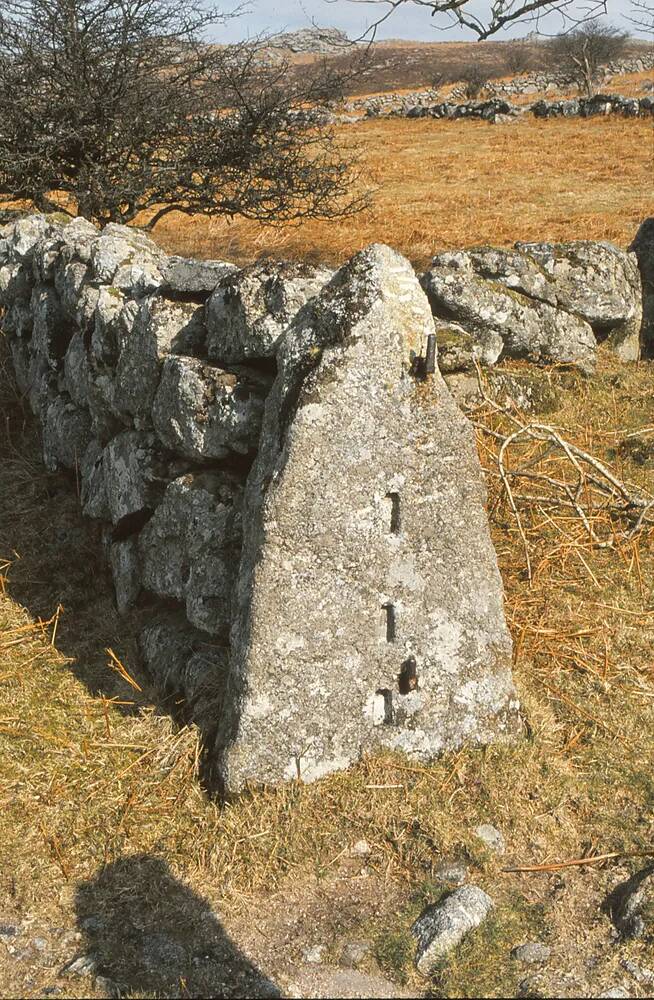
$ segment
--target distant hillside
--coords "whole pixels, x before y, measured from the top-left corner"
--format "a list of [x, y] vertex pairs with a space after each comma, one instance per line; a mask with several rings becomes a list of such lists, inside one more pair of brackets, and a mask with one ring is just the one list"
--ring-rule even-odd
[[[306, 72], [306, 67], [313, 62], [327, 58], [335, 68], [346, 70], [358, 64], [359, 68], [355, 78], [348, 89], [350, 96], [429, 86], [435, 79], [442, 78], [442, 82], [458, 81], [471, 65], [479, 66], [489, 78], [515, 75], [515, 71], [510, 65], [510, 51], [516, 47], [516, 41], [459, 42], [455, 41], [421, 42], [394, 40], [383, 41], [370, 46], [354, 45], [344, 48], [348, 37], [339, 31], [340, 40], [338, 46], [329, 51], [287, 50], [290, 62], [298, 66], [298, 72]], [[518, 43], [529, 54], [530, 69], [548, 68], [543, 42], [528, 37]], [[627, 47], [624, 55], [634, 55], [652, 48], [649, 42], [632, 40]], [[304, 32], [293, 33], [300, 36]]]
[[328, 28], [312, 27], [279, 35], [275, 40], [274, 48], [288, 51], [292, 54], [309, 54], [326, 55], [342, 53], [344, 48], [348, 47], [351, 43], [346, 33], [336, 28]]

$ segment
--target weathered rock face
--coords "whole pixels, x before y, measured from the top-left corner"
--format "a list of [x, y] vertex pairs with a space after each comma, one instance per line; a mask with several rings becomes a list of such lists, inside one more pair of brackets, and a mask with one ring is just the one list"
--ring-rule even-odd
[[125, 431], [112, 439], [103, 452], [102, 462], [105, 490], [112, 524], [117, 527], [124, 519], [152, 512], [157, 507], [162, 497], [166, 484], [171, 477], [169, 464], [154, 435], [133, 431]]
[[252, 358], [274, 358], [280, 337], [300, 308], [323, 288], [332, 273], [323, 268], [315, 268], [302, 264], [279, 264], [265, 261], [227, 275], [214, 291], [207, 305], [207, 320], [209, 329], [208, 348], [209, 357], [224, 363], [237, 363]]
[[[471, 355], [490, 365], [503, 357], [520, 358], [543, 363], [568, 363], [590, 374], [595, 364], [596, 344], [592, 329], [581, 318], [558, 309], [546, 301], [525, 293], [531, 275], [525, 273], [522, 283], [519, 275], [515, 284], [484, 276], [484, 253], [459, 252], [441, 254], [433, 259], [431, 268], [423, 277], [422, 282], [437, 320], [455, 320], [472, 338]], [[504, 257], [504, 252], [494, 250], [490, 252], [493, 263]], [[510, 271], [510, 261], [505, 259], [505, 271]]]
[[642, 319], [641, 338], [644, 349], [650, 357], [654, 354], [654, 217], [647, 219], [642, 223], [630, 248], [636, 257], [642, 284]]
[[244, 548], [237, 591], [227, 709], [218, 738], [226, 787], [235, 791], [247, 780], [313, 779], [350, 764], [364, 751], [383, 745], [428, 758], [465, 740], [483, 741], [514, 728], [517, 706], [510, 676], [510, 641], [503, 616], [501, 584], [484, 514], [484, 489], [470, 426], [454, 404], [438, 372], [423, 382], [410, 373], [434, 328], [428, 304], [407, 261], [386, 247], [375, 246], [357, 255], [296, 318], [280, 346], [278, 376], [267, 403], [259, 453], [248, 481], [244, 511]]
[[224, 458], [231, 453], [246, 454], [257, 447], [265, 397], [270, 386], [270, 380], [253, 372], [242, 376], [207, 365], [194, 358], [170, 356], [164, 363], [152, 411], [155, 428], [162, 443], [167, 447], [197, 461]]
[[184, 476], [171, 483], [166, 490], [162, 502], [141, 533], [139, 543], [142, 562], [143, 587], [162, 597], [170, 597], [184, 602], [188, 620], [197, 627], [211, 633], [217, 633], [229, 627], [231, 620], [231, 594], [238, 567], [242, 531], [241, 520], [242, 489], [236, 478], [225, 474], [206, 473]]
[[620, 250], [611, 244], [578, 241], [562, 244], [517, 243], [516, 248], [521, 251], [543, 271], [558, 308], [581, 317], [591, 326], [598, 341], [606, 340], [611, 349], [624, 361], [638, 360], [640, 356], [641, 298], [641, 283], [635, 255]]
[[201, 261], [173, 256], [165, 263], [162, 270], [165, 290], [176, 295], [189, 295], [198, 296], [204, 299], [212, 292], [220, 281], [229, 274], [238, 270], [235, 265], [226, 262], [216, 261]]
[[139, 231], [126, 226], [109, 223], [94, 241], [90, 259], [91, 270], [95, 280], [124, 292], [132, 292], [138, 295], [143, 295], [154, 291], [165, 282], [162, 272], [166, 262], [166, 255], [156, 247], [154, 243]]
[[73, 402], [67, 402], [63, 396], [56, 396], [46, 409], [43, 419], [43, 450], [44, 464], [49, 471], [56, 471], [61, 467], [74, 470], [81, 461], [91, 440], [91, 422], [88, 412], [75, 406]]
[[142, 426], [147, 423], [161, 375], [164, 360], [170, 354], [189, 354], [202, 353], [205, 347], [206, 337], [203, 308], [192, 302], [175, 302], [156, 295], [149, 296], [142, 301], [136, 315], [130, 325], [130, 332], [123, 342], [116, 364], [111, 406], [118, 416], [133, 416]]
[[168, 612], [165, 617], [157, 618], [144, 628], [140, 637], [140, 645], [143, 661], [158, 688], [166, 695], [185, 698], [184, 715], [188, 721], [192, 720], [208, 728], [216, 728], [216, 706], [221, 704], [227, 673], [229, 649], [189, 626], [184, 617]]
[[589, 374], [595, 365], [597, 342], [603, 342], [624, 361], [637, 360], [640, 354], [641, 292], [636, 257], [607, 243], [576, 242], [565, 244], [516, 244], [514, 250], [486, 248], [437, 255], [422, 280], [436, 319], [441, 371], [452, 372], [471, 368], [475, 360], [489, 366], [504, 358], [522, 358], [541, 363], [569, 364]]
[[113, 542], [109, 546], [109, 562], [114, 583], [117, 611], [122, 614], [135, 604], [142, 589], [141, 570], [138, 548], [136, 537], [132, 536], [120, 541]]

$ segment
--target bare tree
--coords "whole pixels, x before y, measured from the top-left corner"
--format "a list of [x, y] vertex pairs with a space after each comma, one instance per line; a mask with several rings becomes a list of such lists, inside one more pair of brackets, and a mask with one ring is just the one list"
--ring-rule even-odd
[[446, 76], [444, 72], [435, 69], [431, 71], [429, 78], [429, 85], [432, 90], [437, 91], [446, 83]]
[[507, 44], [504, 54], [504, 64], [508, 72], [512, 75], [519, 75], [528, 71], [533, 68], [535, 63], [533, 49], [529, 43], [523, 40], [516, 40]]
[[352, 194], [352, 165], [316, 108], [338, 95], [344, 80], [326, 66], [323, 71], [291, 79], [285, 62], [267, 57], [263, 41], [226, 47], [205, 42], [206, 30], [224, 22], [224, 15], [201, 0], [3, 0], [0, 16], [0, 195], [29, 200], [42, 210], [57, 202], [103, 224], [109, 221], [129, 222], [146, 209], [153, 212], [151, 224], [173, 209], [191, 213], [239, 215], [267, 222], [340, 216], [360, 208], [360, 200]]
[[488, 73], [478, 64], [471, 64], [463, 73], [461, 77], [465, 90], [465, 97], [469, 100], [474, 100], [482, 95], [488, 84]]
[[636, 27], [636, 29], [647, 34], [654, 34], [654, 3], [650, 0], [632, 0], [631, 9], [631, 16], [625, 15], [630, 22]]
[[629, 35], [609, 25], [593, 20], [572, 31], [555, 36], [548, 42], [548, 53], [553, 64], [567, 75], [589, 98], [595, 92], [600, 76], [601, 67], [615, 59], [623, 52]]
[[368, 8], [375, 4], [384, 10], [362, 37], [372, 41], [381, 25], [392, 17], [398, 9], [409, 4], [422, 8], [434, 18], [439, 27], [442, 14], [445, 19], [445, 27], [457, 25], [468, 29], [481, 41], [516, 22], [538, 24], [544, 16], [554, 14], [559, 16], [562, 26], [581, 23], [601, 13], [606, 13], [606, 0], [586, 0], [581, 4], [576, 0], [492, 0], [486, 5], [480, 4], [478, 0], [350, 0], [351, 3], [363, 3]]

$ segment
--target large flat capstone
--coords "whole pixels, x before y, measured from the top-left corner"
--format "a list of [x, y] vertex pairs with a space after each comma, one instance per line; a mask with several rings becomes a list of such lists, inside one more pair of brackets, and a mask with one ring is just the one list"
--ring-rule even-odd
[[484, 742], [514, 731], [518, 708], [510, 674], [511, 644], [503, 613], [502, 588], [484, 509], [485, 492], [471, 427], [453, 401], [439, 373], [417, 376], [434, 325], [429, 304], [408, 262], [386, 246], [373, 246], [357, 255], [300, 311], [282, 340], [278, 354], [278, 375], [266, 403], [258, 455], [248, 480], [243, 513], [243, 554], [236, 588], [226, 706], [217, 739], [219, 766], [227, 792], [237, 790], [247, 781], [311, 780], [351, 764], [365, 751], [388, 746], [427, 760], [466, 741]]

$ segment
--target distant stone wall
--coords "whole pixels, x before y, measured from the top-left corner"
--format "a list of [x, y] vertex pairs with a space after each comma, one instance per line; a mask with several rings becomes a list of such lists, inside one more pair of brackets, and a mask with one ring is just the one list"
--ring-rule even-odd
[[[424, 759], [468, 740], [484, 742], [515, 730], [517, 705], [510, 678], [510, 642], [502, 610], [502, 589], [483, 508], [484, 490], [470, 426], [455, 405], [437, 369], [430, 373], [428, 346], [438, 340], [441, 369], [452, 374], [512, 356], [592, 370], [600, 341], [626, 361], [639, 355], [640, 287], [636, 258], [608, 244], [530, 245], [437, 256], [420, 284], [407, 261], [386, 247], [371, 247], [335, 273], [324, 268], [263, 262], [246, 267], [167, 256], [140, 231], [110, 224], [101, 232], [81, 218], [66, 223], [35, 214], [0, 228], [0, 307], [18, 384], [42, 428], [43, 460], [50, 471], [63, 470], [79, 483], [83, 514], [101, 523], [119, 611], [146, 602], [149, 618], [141, 636], [143, 662], [161, 691], [181, 698], [214, 747], [216, 764], [226, 790], [237, 790], [245, 782], [311, 778], [348, 765], [363, 751], [379, 746], [399, 748]], [[649, 235], [640, 248], [641, 267], [650, 259]]]
[[[466, 88], [463, 83], [450, 89], [444, 102], [441, 98], [441, 88], [425, 88], [407, 93], [390, 92], [369, 97], [352, 99], [344, 105], [346, 113], [361, 113], [375, 117], [393, 112], [403, 115], [411, 108], [439, 104], [455, 106], [466, 99]], [[526, 95], [553, 95], [577, 90], [575, 81], [561, 73], [539, 70], [515, 77], [509, 81], [491, 80], [483, 87], [486, 99], [503, 99]], [[617, 76], [654, 69], [654, 52], [644, 50], [639, 56], [618, 60], [603, 67], [598, 85], [605, 86]]]
[[[539, 100], [528, 105], [511, 104], [506, 99], [495, 96], [485, 100], [456, 103], [452, 101], [437, 102], [426, 93], [414, 96], [408, 95], [399, 103], [388, 102], [372, 103], [366, 109], [366, 118], [427, 118], [453, 120], [465, 119], [484, 120], [492, 124], [506, 124], [532, 113], [535, 117], [578, 117], [587, 118], [596, 116], [617, 115], [629, 118], [642, 118], [654, 115], [654, 97], [630, 98], [621, 95], [599, 93], [590, 98], [575, 98], [564, 100]], [[345, 115], [339, 119], [345, 123], [362, 120]], [[321, 120], [326, 120], [324, 110], [320, 115]]]
[[[564, 92], [576, 89], [576, 81], [563, 73], [536, 71], [531, 73], [518, 76], [508, 81], [490, 81], [485, 88], [489, 96], [511, 96], [552, 93], [557, 91]], [[637, 57], [630, 57], [614, 61], [601, 68], [599, 86], [604, 86], [617, 76], [633, 73], [640, 73], [654, 68], [654, 51], [644, 51]], [[452, 94], [459, 97], [465, 96], [464, 88], [460, 87]]]

